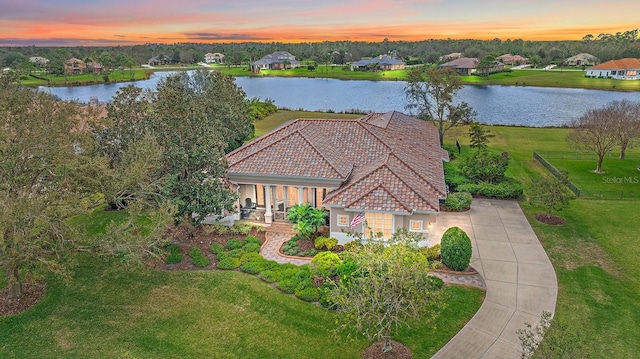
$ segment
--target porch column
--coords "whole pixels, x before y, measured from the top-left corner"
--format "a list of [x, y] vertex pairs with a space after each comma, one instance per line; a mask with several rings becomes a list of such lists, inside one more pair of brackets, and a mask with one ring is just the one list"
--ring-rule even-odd
[[303, 187], [297, 187], [298, 193], [298, 204], [303, 204]]
[[265, 203], [266, 209], [264, 221], [268, 224], [272, 223], [273, 217], [272, 211], [271, 196], [271, 189], [270, 185], [266, 185], [264, 186], [265, 196]]
[[283, 186], [283, 198], [284, 204], [283, 209], [285, 213], [285, 217], [286, 219], [286, 214], [288, 203], [288, 186]]

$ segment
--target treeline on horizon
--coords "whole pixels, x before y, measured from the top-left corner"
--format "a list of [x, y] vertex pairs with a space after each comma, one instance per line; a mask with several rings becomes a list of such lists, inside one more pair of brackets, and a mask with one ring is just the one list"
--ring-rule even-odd
[[390, 41], [386, 39], [379, 42], [355, 41], [336, 41], [289, 43], [275, 42], [267, 43], [253, 42], [231, 43], [189, 43], [161, 44], [153, 43], [127, 46], [65, 47], [0, 47], [0, 64], [4, 67], [27, 66], [23, 63], [33, 56], [47, 57], [51, 65], [62, 64], [68, 58], [90, 59], [97, 61], [104, 59], [127, 59], [136, 64], [146, 64], [151, 57], [161, 55], [167, 56], [174, 64], [192, 64], [203, 61], [206, 52], [225, 54], [225, 62], [229, 65], [238, 65], [247, 64], [275, 51], [288, 51], [301, 61], [307, 61], [311, 63], [340, 65], [366, 58], [382, 55], [390, 55], [404, 60], [409, 64], [438, 63], [442, 56], [452, 53], [462, 53], [467, 57], [476, 57], [481, 58], [487, 55], [498, 56], [504, 54], [520, 55], [529, 58], [531, 63], [538, 65], [561, 64], [566, 58], [582, 53], [588, 53], [598, 58], [601, 62], [622, 58], [640, 58], [640, 41], [637, 29], [612, 34], [586, 35], [580, 40], [536, 41], [517, 39], [502, 40], [497, 38], [492, 40], [457, 39], [412, 41]]

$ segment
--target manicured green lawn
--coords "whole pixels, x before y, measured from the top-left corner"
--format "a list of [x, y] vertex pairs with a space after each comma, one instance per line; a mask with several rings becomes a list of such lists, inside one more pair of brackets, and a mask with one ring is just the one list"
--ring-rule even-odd
[[[80, 85], [101, 84], [105, 83], [102, 75], [85, 74], [64, 76], [43, 74], [39, 76], [46, 78], [48, 81], [31, 77], [21, 81], [21, 85], [32, 86], [71, 86]], [[132, 80], [130, 70], [126, 69], [123, 71], [116, 70], [109, 75], [110, 82], [127, 82]], [[135, 68], [133, 76], [133, 80], [144, 80], [149, 78], [152, 73], [151, 70], [143, 68]]]
[[[124, 271], [119, 264], [82, 257], [74, 279], [67, 285], [53, 279], [49, 280], [45, 298], [32, 309], [19, 315], [0, 318], [0, 358], [119, 358], [127, 352], [138, 358], [358, 358], [368, 343], [361, 339], [351, 341], [333, 334], [336, 318], [333, 312], [287, 295], [256, 277], [235, 271], [170, 271], [140, 270]], [[446, 300], [450, 303], [436, 323], [436, 328], [419, 323], [412, 323], [411, 330], [404, 330], [395, 338], [408, 344], [416, 357], [429, 357], [447, 342], [477, 312], [485, 292], [469, 288], [453, 287], [446, 290]]]

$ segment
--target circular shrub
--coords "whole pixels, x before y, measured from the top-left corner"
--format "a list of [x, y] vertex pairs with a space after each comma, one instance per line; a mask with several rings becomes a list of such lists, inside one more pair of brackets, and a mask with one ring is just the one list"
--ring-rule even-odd
[[336, 274], [336, 268], [342, 261], [336, 253], [330, 252], [322, 252], [314, 256], [309, 265], [310, 270], [313, 275], [323, 277], [330, 277]]
[[246, 243], [242, 248], [242, 250], [246, 253], [259, 253], [261, 248], [261, 245], [256, 243]]
[[204, 255], [201, 249], [196, 247], [191, 247], [188, 252], [189, 256], [191, 259], [191, 263], [195, 266], [200, 268], [208, 266], [210, 263], [209, 259], [205, 256]]
[[166, 256], [165, 261], [166, 264], [174, 264], [182, 262], [183, 256], [181, 253], [177, 252], [168, 252], [170, 253]]
[[457, 192], [455, 193], [451, 193], [446, 197], [445, 202], [445, 206], [449, 209], [453, 211], [464, 211], [469, 209], [472, 201], [472, 195], [468, 193], [462, 192]]
[[240, 262], [238, 258], [230, 257], [226, 257], [224, 258], [218, 262], [217, 268], [219, 269], [228, 270], [232, 270], [237, 268], [240, 266]]
[[259, 247], [262, 243], [261, 240], [257, 237], [250, 235], [245, 238], [245, 245], [250, 243], [254, 243], [259, 245]]
[[443, 235], [441, 242], [441, 258], [443, 263], [450, 268], [457, 271], [463, 271], [469, 266], [472, 254], [472, 248], [471, 241], [467, 234], [461, 229], [458, 227], [450, 227]]
[[224, 246], [218, 243], [212, 243], [209, 248], [210, 252], [215, 255], [218, 256], [219, 254], [224, 252]]
[[232, 238], [233, 239], [229, 239], [226, 246], [225, 247], [226, 250], [241, 249], [244, 244], [241, 240]]

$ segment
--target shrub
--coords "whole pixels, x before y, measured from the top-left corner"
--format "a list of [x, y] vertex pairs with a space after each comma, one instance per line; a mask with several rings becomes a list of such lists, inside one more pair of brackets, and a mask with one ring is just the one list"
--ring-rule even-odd
[[246, 244], [254, 243], [259, 245], [260, 246], [262, 245], [262, 241], [257, 237], [250, 235], [248, 236], [246, 236], [244, 241], [246, 246]]
[[303, 251], [296, 254], [299, 256], [306, 257], [312, 257], [314, 256], [319, 252], [315, 249], [313, 248], [307, 251]]
[[343, 245], [343, 250], [348, 251], [352, 250], [359, 246], [359, 243], [355, 241], [351, 241], [346, 243]]
[[319, 250], [323, 248], [323, 247], [330, 251], [334, 249], [338, 244], [338, 240], [336, 238], [320, 236], [315, 239], [314, 244], [315, 248]]
[[238, 258], [239, 259], [245, 252], [240, 248], [236, 249], [230, 250], [225, 253], [228, 257]]
[[441, 244], [437, 244], [431, 247], [423, 247], [422, 250], [423, 253], [429, 262], [431, 262], [439, 259], [440, 258], [440, 254]]
[[238, 258], [230, 257], [225, 257], [218, 262], [217, 267], [218, 269], [229, 270], [235, 269], [239, 267], [240, 266], [240, 262]]
[[463, 271], [469, 266], [472, 254], [472, 248], [471, 241], [467, 234], [461, 229], [458, 227], [450, 227], [443, 235], [441, 242], [441, 254], [442, 262], [450, 268], [457, 271]]
[[213, 233], [221, 235], [227, 234], [230, 230], [230, 227], [226, 225], [219, 223], [214, 223], [204, 227], [206, 233]]
[[357, 272], [359, 268], [356, 262], [355, 262], [351, 260], [346, 260], [336, 266], [335, 270], [335, 274], [339, 276], [343, 280], [347, 278], [354, 277]]
[[507, 179], [500, 183], [494, 184], [484, 182], [476, 184], [474, 183], [466, 184], [459, 186], [458, 190], [466, 192], [476, 196], [480, 196], [492, 198], [511, 199], [515, 199], [520, 198], [523, 194], [523, 188], [520, 182], [514, 179]]
[[256, 243], [247, 243], [243, 245], [242, 250], [243, 251], [246, 253], [259, 253], [261, 248], [261, 245]]
[[174, 243], [170, 243], [166, 245], [165, 244], [165, 249], [168, 253], [165, 259], [165, 263], [168, 264], [174, 264], [182, 262], [183, 256], [181, 253], [179, 245], [178, 245]]
[[445, 206], [449, 209], [453, 211], [463, 211], [469, 209], [472, 201], [472, 195], [468, 193], [464, 192], [457, 192], [448, 194], [445, 200]]
[[330, 277], [336, 274], [336, 268], [342, 261], [336, 253], [330, 252], [322, 252], [313, 257], [310, 263], [309, 267], [313, 275], [323, 277]]
[[260, 254], [253, 252], [245, 252], [240, 258], [241, 265], [242, 264], [250, 262], [260, 262], [265, 260]]
[[244, 244], [241, 240], [233, 238], [231, 239], [229, 239], [225, 247], [226, 251], [227, 250], [241, 249]]
[[504, 174], [508, 166], [508, 159], [498, 154], [493, 154], [485, 150], [478, 150], [471, 156], [464, 159], [460, 166], [460, 173], [466, 177], [478, 183], [480, 182], [499, 183], [504, 178]]
[[230, 232], [237, 235], [245, 235], [245, 236], [250, 233], [252, 228], [253, 228], [251, 224], [243, 222], [235, 222], [229, 229]]
[[438, 290], [442, 288], [444, 284], [444, 282], [441, 278], [433, 276], [429, 276], [429, 280], [428, 285], [427, 285], [430, 290]]
[[260, 273], [262, 269], [259, 263], [255, 262], [248, 262], [241, 265], [240, 268], [242, 272], [250, 274], [255, 274], [253, 275]]
[[189, 250], [189, 257], [191, 258], [191, 262], [194, 266], [199, 267], [205, 267], [209, 265], [210, 263], [209, 259], [205, 256], [204, 255], [201, 249], [196, 247], [191, 247]]
[[260, 272], [259, 271], [258, 277], [264, 281], [268, 283], [272, 283], [276, 282], [279, 278], [279, 273], [275, 271], [271, 270], [264, 270]]
[[210, 252], [215, 255], [218, 256], [225, 251], [224, 248], [224, 246], [218, 243], [212, 243], [209, 248]]
[[309, 302], [315, 302], [319, 301], [320, 297], [320, 294], [317, 288], [313, 287], [307, 287], [303, 288], [299, 288], [301, 289], [296, 288], [294, 291], [295, 296], [300, 299]]
[[183, 256], [181, 253], [177, 252], [169, 252], [165, 259], [165, 263], [168, 264], [174, 264], [182, 262]]
[[296, 288], [300, 281], [296, 276], [284, 279], [280, 279], [277, 284], [276, 287], [282, 291], [289, 294], [294, 294], [294, 292]]

